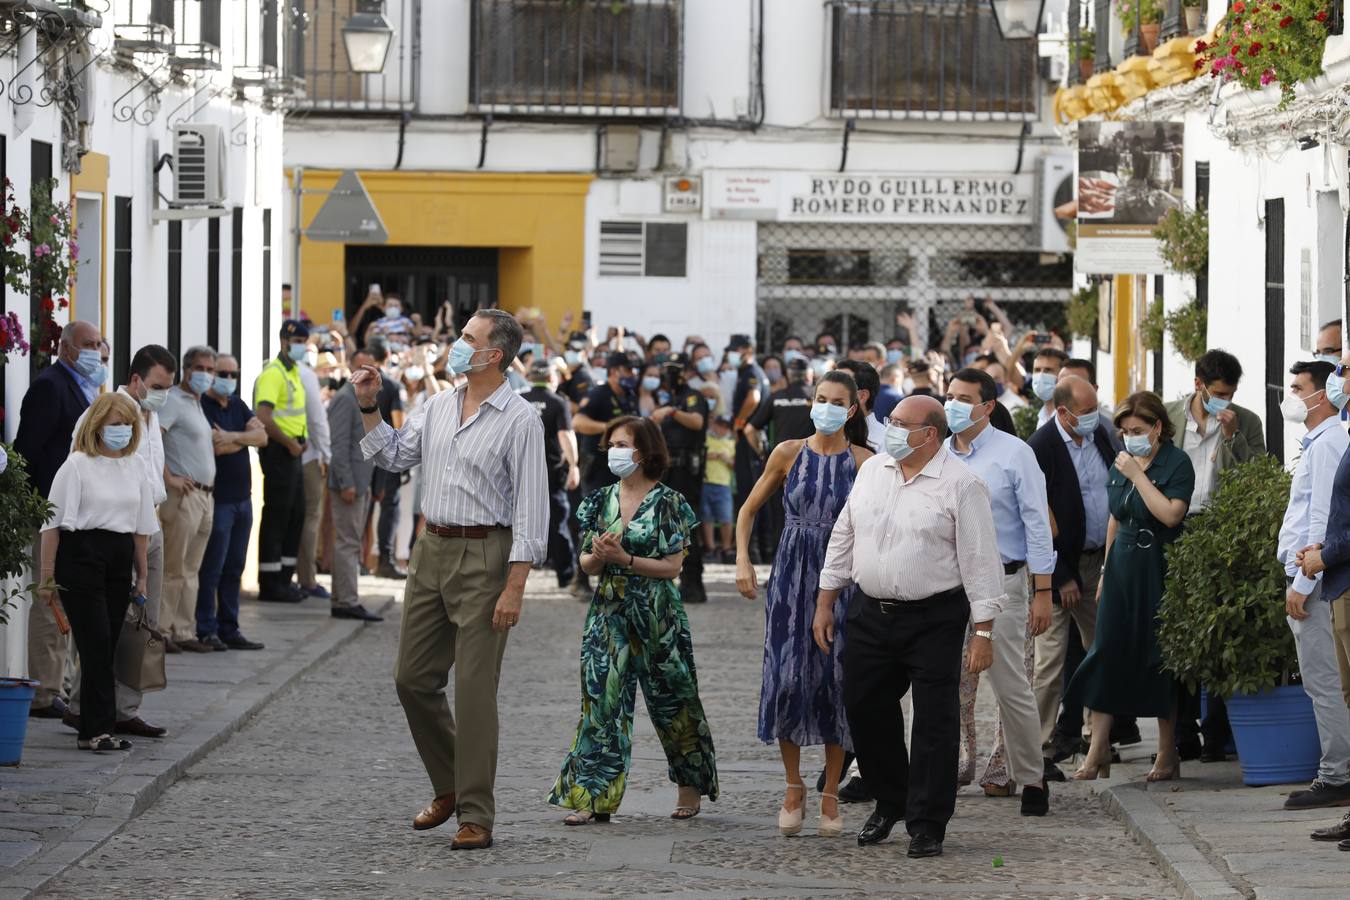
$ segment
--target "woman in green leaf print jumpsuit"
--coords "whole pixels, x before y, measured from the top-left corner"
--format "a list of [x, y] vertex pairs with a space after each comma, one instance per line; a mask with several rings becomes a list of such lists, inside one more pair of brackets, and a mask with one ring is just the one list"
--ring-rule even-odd
[[673, 819], [688, 819], [699, 813], [702, 795], [716, 801], [718, 789], [713, 742], [698, 692], [688, 621], [675, 582], [697, 519], [681, 494], [659, 483], [669, 459], [659, 428], [648, 420], [625, 416], [610, 422], [601, 444], [608, 447], [608, 466], [621, 481], [590, 494], [578, 508], [583, 570], [600, 577], [584, 626], [581, 653], [582, 708], [578, 731], [548, 800], [551, 804], [576, 811], [564, 820], [571, 826], [607, 820], [621, 802], [631, 761], [631, 734], [636, 688], [639, 684], [668, 761], [670, 779], [680, 788]]

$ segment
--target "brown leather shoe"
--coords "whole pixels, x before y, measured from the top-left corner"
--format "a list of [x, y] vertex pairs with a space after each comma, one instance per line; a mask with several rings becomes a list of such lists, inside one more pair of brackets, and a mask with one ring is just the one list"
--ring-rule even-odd
[[453, 792], [436, 798], [432, 803], [417, 814], [413, 821], [413, 827], [417, 830], [426, 830], [440, 826], [450, 819], [456, 808], [456, 794]]
[[129, 720], [118, 721], [115, 725], [115, 732], [119, 734], [128, 734], [150, 738], [162, 738], [168, 733], [166, 728], [150, 724], [139, 717], [135, 717]]
[[183, 651], [198, 653], [210, 653], [214, 652], [211, 647], [194, 638], [190, 639], [176, 641], [177, 646]]
[[469, 850], [486, 849], [492, 847], [492, 838], [491, 831], [472, 823], [464, 823], [460, 828], [451, 845], [451, 850]]

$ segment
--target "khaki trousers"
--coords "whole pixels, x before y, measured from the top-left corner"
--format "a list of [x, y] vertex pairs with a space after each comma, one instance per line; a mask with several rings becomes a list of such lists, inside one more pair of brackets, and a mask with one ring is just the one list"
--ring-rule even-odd
[[357, 494], [355, 501], [349, 504], [343, 501], [339, 493], [331, 494], [331, 515], [335, 548], [332, 565], [332, 606], [353, 606], [360, 602], [358, 585], [361, 544], [369, 501], [369, 490]]
[[160, 607], [160, 625], [174, 641], [196, 639], [196, 608], [199, 570], [211, 533], [213, 521], [213, 497], [206, 492], [195, 490], [180, 492], [169, 488], [165, 502], [158, 508], [164, 539], [164, 561], [163, 594]]
[[[471, 823], [491, 830], [495, 820], [494, 786], [497, 760], [498, 730], [497, 689], [507, 633], [492, 630], [494, 608], [506, 582], [512, 539], [510, 530], [498, 530], [481, 539], [454, 539], [425, 533], [417, 543], [409, 567], [395, 676], [396, 687], [416, 746], [431, 781], [435, 797], [456, 792], [459, 825]], [[445, 692], [451, 667], [455, 667], [455, 718], [451, 713]]]
[[1335, 599], [1330, 606], [1333, 622], [1333, 630], [1342, 691], [1348, 708], [1350, 705], [1350, 589]]
[[298, 583], [303, 587], [312, 587], [317, 584], [317, 574], [316, 557], [325, 486], [319, 459], [303, 464], [303, 477], [305, 502], [304, 521], [297, 557], [296, 571]]
[[[61, 634], [49, 604], [34, 597], [28, 620], [28, 676], [39, 683], [31, 704], [31, 709], [41, 709], [51, 706], [54, 700], [63, 695], [63, 684], [71, 637]], [[34, 582], [39, 581], [42, 568], [41, 551], [41, 535], [34, 540], [32, 573]]]
[[[1040, 719], [1040, 733], [1042, 746], [1049, 744], [1057, 718], [1061, 699], [1063, 674], [1071, 622], [1077, 627], [1085, 650], [1091, 647], [1094, 639], [1097, 610], [1097, 591], [1104, 559], [1104, 550], [1082, 553], [1079, 562], [1079, 574], [1083, 585], [1082, 598], [1074, 610], [1066, 610], [1059, 604], [1052, 605], [1052, 622], [1045, 632], [1035, 638], [1034, 690]], [[1090, 717], [1085, 717], [1085, 731], [1089, 728]]]

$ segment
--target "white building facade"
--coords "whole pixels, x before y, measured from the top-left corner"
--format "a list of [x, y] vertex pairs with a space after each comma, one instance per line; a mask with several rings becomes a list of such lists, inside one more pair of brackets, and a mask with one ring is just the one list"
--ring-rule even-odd
[[[1058, 326], [1071, 278], [1064, 237], [1041, 231], [1046, 158], [1065, 163], [1062, 143], [1046, 122], [1047, 69], [1034, 41], [1003, 41], [986, 3], [781, 0], [652, 0], [544, 4], [523, 0], [392, 0], [379, 6], [397, 33], [382, 75], [357, 79], [355, 90], [316, 90], [316, 82], [351, 86], [351, 79], [307, 72], [310, 97], [286, 125], [286, 164], [323, 188], [344, 168], [358, 168], [390, 233], [388, 247], [304, 241], [299, 257], [301, 307], [356, 310], [371, 281], [395, 287], [426, 318], [448, 299], [461, 317], [486, 296], [505, 309], [540, 308], [553, 328], [566, 313], [645, 334], [700, 335], [719, 348], [734, 333], [758, 334], [761, 344], [778, 350], [787, 336], [831, 332], [840, 346], [894, 337], [898, 312], [917, 316], [920, 345], [938, 337], [969, 296], [996, 300], [1019, 325]], [[442, 257], [451, 275], [422, 276], [449, 250], [466, 251], [464, 260]], [[330, 0], [316, 4], [310, 27], [342, 11]], [[493, 274], [485, 291], [470, 288], [472, 264]], [[523, 209], [511, 203], [521, 191], [554, 193]], [[580, 202], [557, 199], [564, 183]], [[306, 201], [302, 225], [318, 206]]]

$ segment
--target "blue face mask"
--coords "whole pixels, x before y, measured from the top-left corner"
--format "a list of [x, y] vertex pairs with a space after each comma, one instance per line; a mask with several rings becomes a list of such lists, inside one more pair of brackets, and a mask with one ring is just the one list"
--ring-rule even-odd
[[1123, 438], [1124, 449], [1131, 455], [1137, 457], [1143, 457], [1148, 456], [1152, 449], [1152, 445], [1148, 434], [1143, 435], [1125, 435]]
[[633, 460], [634, 449], [630, 448], [610, 448], [607, 452], [607, 464], [612, 474], [621, 479], [625, 478], [634, 473], [638, 468], [638, 463]]
[[202, 394], [213, 386], [214, 374], [210, 373], [197, 371], [190, 374], [188, 385], [194, 394]]
[[888, 364], [898, 364], [903, 358], [903, 350], [897, 348], [893, 349], [888, 349], [886, 353], [886, 360]]
[[795, 349], [789, 349], [784, 351], [783, 356], [784, 361], [788, 363], [798, 360], [805, 360], [806, 358], [805, 354]]
[[125, 449], [130, 443], [133, 433], [133, 425], [105, 425], [101, 430], [102, 442], [107, 449], [117, 451]]
[[78, 358], [73, 365], [75, 369], [86, 378], [92, 380], [102, 364], [102, 357], [100, 351], [95, 349], [81, 349]]
[[1006, 385], [1001, 382], [996, 382], [995, 386], [995, 390], [996, 398], [1001, 397], [1004, 393], [1006, 389]]
[[839, 431], [847, 421], [849, 413], [847, 408], [823, 402], [816, 402], [811, 405], [810, 417], [817, 430], [822, 434], [831, 435]]
[[1327, 399], [1338, 409], [1344, 410], [1350, 397], [1345, 391], [1345, 380], [1344, 376], [1333, 374], [1328, 376], [1325, 387]]
[[564, 358], [567, 364], [574, 367], [578, 365], [582, 362], [582, 355], [577, 351], [569, 350], [564, 353]]
[[728, 366], [738, 369], [744, 364], [743, 356], [740, 354], [732, 351], [728, 351], [725, 356], [725, 360]]
[[290, 344], [287, 349], [288, 355], [291, 360], [295, 362], [300, 362], [306, 360], [307, 348], [305, 344], [301, 343], [297, 344]]
[[696, 363], [696, 368], [699, 373], [706, 375], [714, 372], [717, 368], [717, 363], [714, 357], [710, 356], [705, 356]]
[[534, 355], [537, 351], [537, 345], [530, 342], [522, 342], [517, 355], [522, 356], [528, 354]]
[[216, 394], [224, 397], [233, 395], [238, 385], [238, 378], [217, 377], [213, 380], [212, 389]]
[[1317, 360], [1325, 362], [1335, 366], [1340, 364], [1340, 357], [1329, 354], [1318, 354], [1313, 357]]
[[108, 375], [108, 367], [100, 362], [99, 365], [89, 377], [90, 381], [96, 386], [101, 386], [106, 383]]
[[461, 374], [475, 368], [482, 368], [484, 364], [474, 365], [471, 360], [477, 351], [460, 336], [451, 346], [447, 359], [447, 367], [453, 374]]
[[1209, 395], [1203, 402], [1203, 406], [1207, 413], [1211, 415], [1216, 415], [1229, 407], [1232, 401], [1225, 399], [1216, 397]]
[[1035, 396], [1043, 402], [1050, 401], [1057, 384], [1058, 376], [1054, 373], [1043, 372], [1032, 374], [1032, 389]]
[[642, 380], [642, 386], [646, 391], [651, 392], [656, 391], [660, 386], [660, 378], [653, 376], [645, 376]]
[[961, 433], [981, 421], [971, 418], [975, 405], [954, 399], [946, 401], [944, 407], [949, 428], [952, 433]]
[[1095, 409], [1077, 416], [1077, 422], [1072, 429], [1078, 436], [1088, 436], [1094, 433], [1099, 423], [1100, 416], [1099, 411]]
[[884, 442], [884, 448], [889, 455], [897, 461], [902, 461], [913, 453], [916, 448], [909, 445], [908, 441], [911, 433], [910, 429], [893, 424], [887, 424]]

